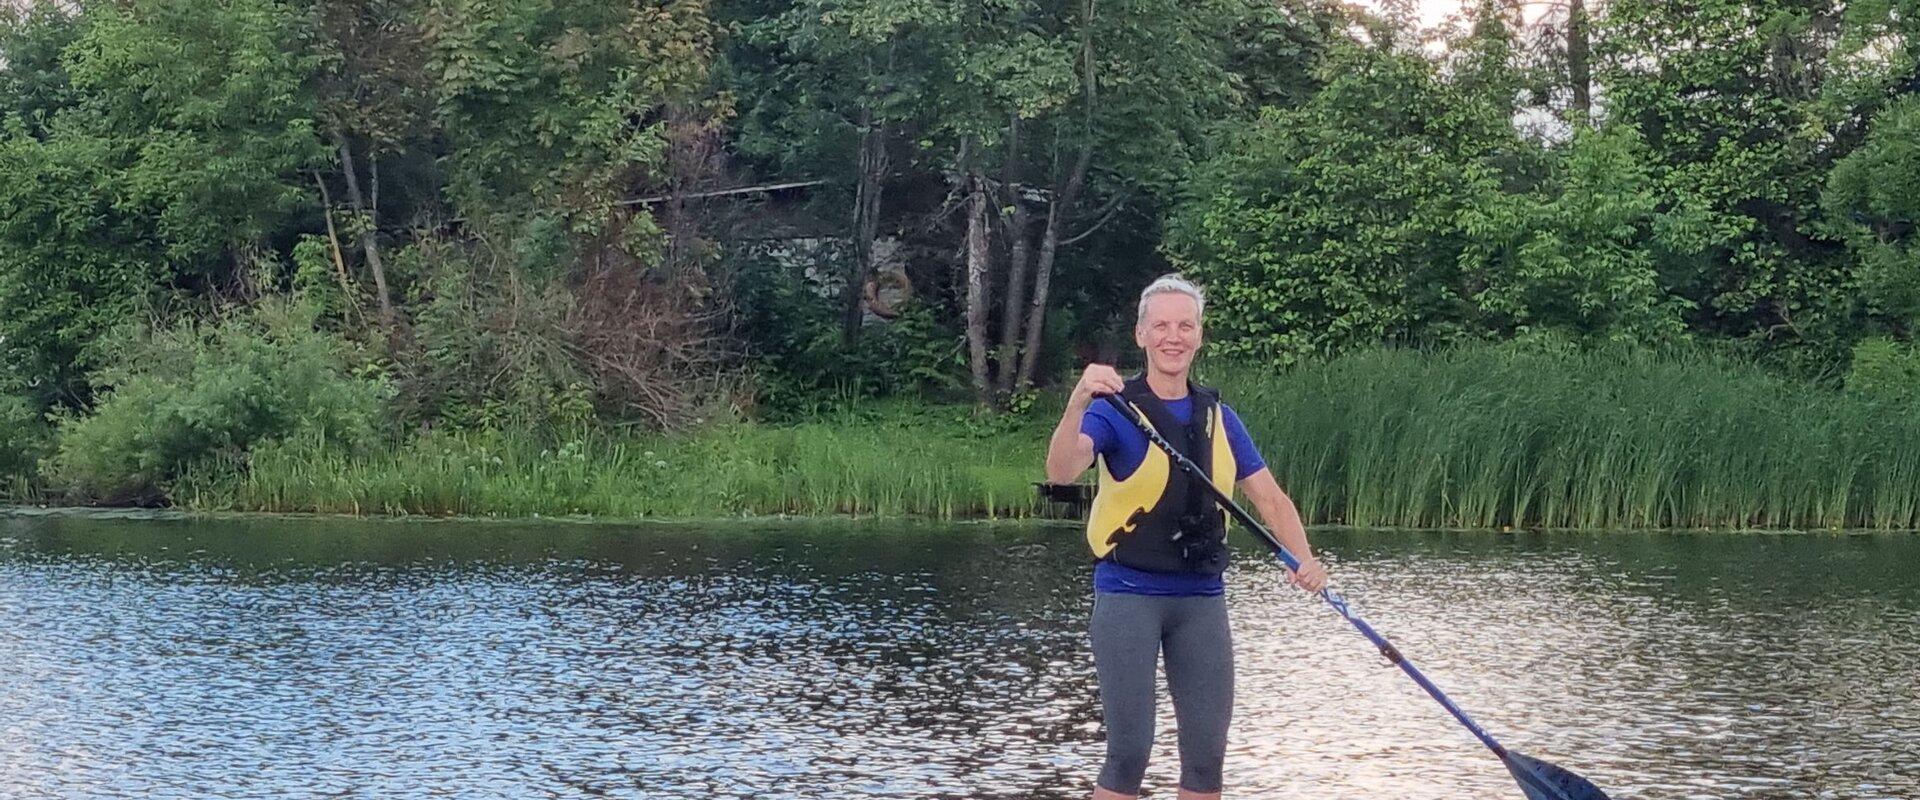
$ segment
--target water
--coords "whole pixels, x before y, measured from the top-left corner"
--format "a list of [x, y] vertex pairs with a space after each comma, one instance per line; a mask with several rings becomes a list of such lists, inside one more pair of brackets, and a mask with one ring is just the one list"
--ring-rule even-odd
[[[685, 526], [0, 516], [0, 796], [98, 798], [521, 797], [1084, 798], [1102, 753], [1101, 729], [1084, 629], [1090, 602], [1079, 534], [1071, 527], [842, 523]], [[1584, 773], [1617, 798], [1920, 798], [1920, 536], [1377, 533], [1323, 530], [1315, 537], [1355, 606], [1510, 747]], [[1238, 661], [1238, 700], [1227, 768], [1230, 795], [1264, 798], [1519, 798], [1499, 764], [1336, 617], [1281, 581], [1252, 550], [1240, 553], [1229, 586]], [[1148, 792], [1169, 799], [1177, 767], [1165, 699]]]

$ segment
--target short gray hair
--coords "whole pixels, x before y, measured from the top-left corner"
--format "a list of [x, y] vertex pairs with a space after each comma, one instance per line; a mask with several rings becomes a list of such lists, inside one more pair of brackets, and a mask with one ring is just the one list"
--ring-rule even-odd
[[1180, 294], [1192, 298], [1196, 303], [1197, 314], [1204, 312], [1205, 298], [1201, 288], [1176, 273], [1170, 273], [1160, 277], [1147, 286], [1141, 293], [1137, 310], [1136, 321], [1144, 318], [1148, 301], [1153, 296], [1164, 294]]

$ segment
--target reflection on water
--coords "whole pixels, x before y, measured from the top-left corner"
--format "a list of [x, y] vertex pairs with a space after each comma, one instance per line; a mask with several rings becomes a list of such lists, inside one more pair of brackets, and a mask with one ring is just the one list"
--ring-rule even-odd
[[[0, 797], [751, 797], [1082, 798], [1103, 747], [1084, 629], [1089, 599], [1081, 539], [1072, 527], [746, 523], [700, 527], [257, 519], [114, 519], [0, 516]], [[1586, 774], [1618, 798], [1920, 798], [1920, 536], [1380, 533], [1326, 530], [1315, 535], [1356, 606], [1508, 745]], [[1517, 798], [1499, 764], [1336, 617], [1280, 583], [1278, 572], [1249, 549], [1229, 577], [1240, 679], [1228, 770], [1230, 794], [1264, 798]], [[1165, 700], [1149, 792], [1171, 798], [1177, 763]]]

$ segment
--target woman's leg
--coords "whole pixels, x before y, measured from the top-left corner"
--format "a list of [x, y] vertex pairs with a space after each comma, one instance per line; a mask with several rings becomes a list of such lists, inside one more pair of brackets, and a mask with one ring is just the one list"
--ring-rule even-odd
[[1233, 702], [1234, 678], [1232, 646], [1224, 596], [1173, 598], [1175, 605], [1168, 618], [1164, 650], [1169, 691], [1174, 704], [1181, 761], [1180, 797], [1185, 800], [1219, 797], [1223, 782], [1222, 769]]
[[1116, 800], [1138, 796], [1150, 752], [1154, 730], [1156, 664], [1161, 639], [1164, 601], [1170, 599], [1127, 594], [1097, 593], [1091, 623], [1091, 639], [1107, 735], [1107, 754], [1094, 796], [1096, 800]]

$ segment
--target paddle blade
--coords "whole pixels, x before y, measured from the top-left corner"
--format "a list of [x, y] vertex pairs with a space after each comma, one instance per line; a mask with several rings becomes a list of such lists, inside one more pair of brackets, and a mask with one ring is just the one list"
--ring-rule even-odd
[[1528, 800], [1610, 800], [1607, 795], [1586, 779], [1554, 765], [1508, 751], [1500, 756], [1524, 791]]

